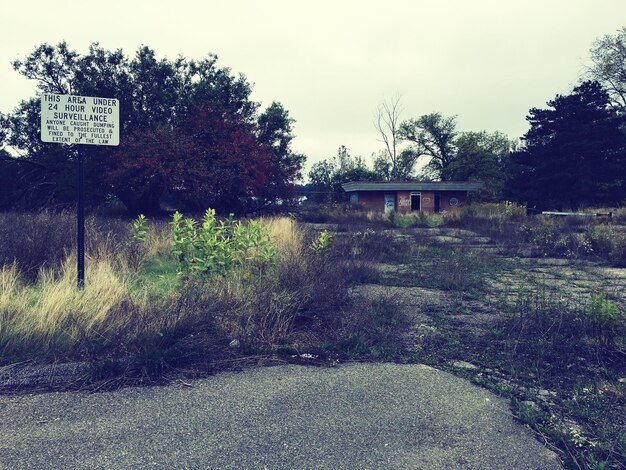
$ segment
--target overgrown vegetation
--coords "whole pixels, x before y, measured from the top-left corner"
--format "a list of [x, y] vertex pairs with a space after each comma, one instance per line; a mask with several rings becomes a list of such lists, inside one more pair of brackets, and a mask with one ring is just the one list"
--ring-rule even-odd
[[[356, 357], [384, 357], [391, 360], [424, 362], [457, 373], [514, 400], [515, 415], [534, 429], [559, 452], [568, 468], [622, 468], [626, 463], [626, 312], [623, 295], [625, 284], [622, 270], [609, 270], [624, 265], [625, 209], [611, 209], [613, 218], [591, 217], [555, 218], [526, 215], [526, 208], [512, 203], [471, 205], [458, 214], [408, 215], [376, 215], [336, 208], [322, 210], [317, 220], [336, 225], [345, 233], [336, 241], [346, 255], [359, 262], [352, 265], [351, 283], [365, 285], [375, 298], [383, 292], [391, 293], [391, 307], [380, 308], [378, 328], [371, 322], [365, 330], [355, 325], [352, 340], [343, 343], [346, 352]], [[405, 334], [393, 336], [393, 347], [379, 346], [371, 339], [374, 331], [385, 345], [385, 324], [404, 324]], [[608, 213], [610, 209], [587, 209], [588, 213]]]
[[511, 202], [468, 205], [459, 213], [442, 212], [437, 214], [419, 213], [400, 214], [395, 212], [389, 214], [361, 211], [338, 205], [317, 205], [302, 209], [302, 219], [311, 222], [337, 224], [340, 231], [355, 227], [399, 228], [404, 229], [415, 228], [456, 228], [470, 230], [491, 238], [508, 251], [535, 257], [565, 257], [570, 259], [603, 260], [619, 267], [626, 266], [626, 232], [623, 227], [626, 216], [626, 209], [588, 209], [589, 214], [613, 212], [611, 218], [580, 216], [571, 217], [527, 216], [525, 207]]
[[3, 214], [0, 227], [6, 241], [0, 247], [0, 353], [2, 364], [26, 360], [91, 360], [93, 381], [116, 375], [154, 381], [177, 370], [207, 372], [253, 357], [278, 357], [282, 360], [367, 360], [418, 361], [450, 370], [513, 399], [517, 416], [554, 445], [570, 468], [617, 468], [626, 461], [626, 367], [626, 315], [622, 290], [611, 276], [598, 278], [595, 270], [623, 264], [624, 209], [615, 210], [613, 219], [591, 218], [557, 219], [525, 215], [525, 209], [512, 203], [468, 206], [461, 214], [401, 215], [368, 214], [334, 207], [315, 216], [326, 225], [305, 224], [287, 217], [246, 220], [219, 217], [211, 210], [198, 220], [177, 214], [170, 220], [88, 218], [87, 285], [83, 292], [75, 289], [74, 226], [73, 213]]

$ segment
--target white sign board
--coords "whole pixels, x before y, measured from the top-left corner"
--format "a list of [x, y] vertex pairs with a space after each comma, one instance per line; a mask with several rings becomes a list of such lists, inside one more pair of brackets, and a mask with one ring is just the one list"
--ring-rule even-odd
[[41, 141], [51, 143], [100, 145], [115, 146], [119, 145], [119, 100], [110, 98], [90, 97], [54, 94], [43, 94], [41, 102]]

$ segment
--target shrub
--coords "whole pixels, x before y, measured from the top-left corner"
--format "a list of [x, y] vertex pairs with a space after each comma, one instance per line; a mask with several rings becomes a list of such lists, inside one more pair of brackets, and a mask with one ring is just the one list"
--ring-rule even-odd
[[367, 211], [355, 209], [350, 207], [345, 204], [329, 204], [323, 205], [307, 204], [300, 209], [299, 214], [299, 218], [305, 222], [322, 223], [333, 223], [345, 225], [361, 225], [365, 224], [390, 227], [393, 223], [389, 214], [378, 211]]
[[199, 225], [194, 219], [184, 217], [176, 211], [171, 222], [173, 242], [172, 253], [181, 263], [181, 274], [187, 277], [193, 274], [219, 274], [224, 275], [236, 268], [247, 270], [253, 267], [261, 269], [271, 261], [275, 254], [275, 249], [270, 240], [268, 229], [259, 222], [250, 220], [247, 224], [235, 220], [232, 213], [227, 219], [218, 221], [215, 216], [215, 210], [208, 209]]
[[424, 225], [431, 228], [438, 227], [444, 224], [445, 220], [446, 220], [447, 214], [443, 213], [436, 214], [432, 214], [421, 212], [420, 215], [420, 222]]
[[463, 207], [459, 217], [462, 220], [475, 219], [507, 221], [523, 221], [526, 217], [526, 209], [524, 206], [506, 201], [502, 203], [492, 203], [474, 204]]
[[568, 227], [564, 220], [544, 217], [537, 217], [537, 218], [525, 223], [520, 226], [520, 232], [526, 241], [530, 246], [535, 256], [562, 256], [573, 257], [591, 253], [593, 249], [584, 239], [577, 237], [575, 233], [568, 231]]
[[517, 247], [521, 237], [519, 228], [521, 222], [528, 223], [525, 213], [525, 207], [506, 202], [497, 204], [491, 203], [479, 204], [475, 204], [464, 206], [460, 213], [444, 214], [444, 224], [475, 231], [492, 238], [498, 241], [506, 246]]
[[406, 228], [417, 225], [419, 219], [410, 214], [404, 215], [398, 213], [394, 213], [392, 218], [393, 224], [397, 227], [402, 228]]
[[614, 236], [612, 228], [606, 225], [594, 225], [588, 230], [587, 235], [592, 244], [593, 250], [598, 256], [608, 256], [612, 249], [612, 240]]
[[245, 280], [239, 277], [227, 276], [218, 283], [207, 282], [205, 287], [213, 292], [212, 297], [220, 300], [221, 306], [216, 314], [218, 323], [226, 334], [240, 338], [245, 344], [266, 349], [294, 341], [303, 341], [302, 336], [325, 334], [337, 327], [343, 309], [348, 305], [346, 264], [337, 258], [333, 245], [323, 251], [324, 256], [311, 249], [311, 245], [301, 228], [293, 220], [284, 218], [262, 221], [269, 227], [276, 246], [276, 262]]
[[615, 265], [621, 267], [626, 267], [626, 233], [623, 232], [616, 235], [613, 239], [612, 247], [609, 256], [609, 260]]
[[618, 231], [615, 227], [610, 225], [598, 224], [590, 228], [586, 233], [595, 254], [609, 261], [618, 266], [626, 266], [626, 232], [622, 231]]
[[415, 226], [429, 227], [432, 228], [441, 226], [449, 220], [450, 216], [446, 213], [431, 214], [423, 212], [415, 212], [413, 213], [403, 214], [397, 213], [393, 213], [391, 220], [396, 227], [403, 228], [407, 228]]
[[443, 249], [436, 247], [427, 247], [427, 258], [437, 260], [429, 269], [424, 269], [418, 261], [414, 266], [414, 274], [426, 285], [452, 291], [470, 292], [482, 287], [488, 274], [493, 271], [495, 260], [493, 255], [479, 251], [465, 248]]
[[[30, 282], [37, 281], [39, 269], [59, 269], [69, 254], [76, 250], [76, 218], [74, 213], [66, 211], [61, 212], [43, 211], [36, 213], [0, 213], [0, 264], [10, 264], [15, 262], [24, 279]], [[86, 255], [93, 259], [106, 259], [115, 264], [126, 262], [129, 234], [129, 224], [121, 219], [113, 219], [90, 216], [85, 219], [85, 235]]]

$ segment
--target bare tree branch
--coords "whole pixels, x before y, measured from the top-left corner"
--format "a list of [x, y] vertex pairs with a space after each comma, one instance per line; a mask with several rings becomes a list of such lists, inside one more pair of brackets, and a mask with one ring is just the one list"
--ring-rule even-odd
[[397, 147], [399, 139], [398, 138], [399, 122], [402, 109], [399, 96], [395, 94], [389, 101], [385, 100], [377, 109], [376, 117], [374, 124], [381, 136], [386, 148], [386, 153], [391, 165], [391, 178], [395, 180], [398, 176], [398, 154]]

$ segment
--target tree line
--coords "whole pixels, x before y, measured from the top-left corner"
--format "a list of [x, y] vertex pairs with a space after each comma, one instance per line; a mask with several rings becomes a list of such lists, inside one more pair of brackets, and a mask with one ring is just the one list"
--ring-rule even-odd
[[[87, 200], [93, 207], [117, 197], [131, 213], [155, 213], [166, 204], [184, 210], [203, 210], [211, 206], [221, 212], [257, 210], [294, 195], [295, 184], [300, 180], [306, 157], [292, 149], [294, 120], [280, 103], [274, 102], [264, 109], [250, 98], [252, 88], [243, 74], [235, 75], [228, 68], [218, 66], [218, 57], [212, 54], [201, 60], [159, 59], [151, 48], [142, 45], [131, 58], [121, 50], [107, 51], [95, 42], [82, 56], [63, 42], [55, 46], [43, 44], [13, 66], [18, 73], [37, 83], [37, 95], [21, 102], [13, 112], [0, 115], [0, 210], [72, 206], [76, 200], [75, 162], [77, 153], [75, 146], [44, 143], [40, 140], [40, 97], [43, 92], [116, 98], [120, 100], [120, 147], [87, 146], [86, 161]], [[621, 204], [626, 197], [626, 27], [596, 40], [590, 50], [591, 64], [584, 79], [568, 95], [556, 95], [543, 109], [531, 108], [528, 115], [529, 131], [517, 141], [500, 132], [459, 131], [455, 117], [436, 112], [401, 121], [399, 97], [382, 103], [373, 119], [384, 147], [369, 165], [362, 157], [353, 157], [345, 146], [340, 146], [337, 155], [312, 165], [304, 193], [316, 202], [340, 201], [344, 196], [341, 183], [357, 180], [479, 180], [485, 184], [475, 199], [482, 201], [512, 200], [538, 207], [577, 207], [588, 204]]]
[[115, 196], [133, 213], [153, 213], [159, 211], [164, 200], [182, 209], [203, 210], [211, 206], [221, 212], [253, 210], [294, 194], [294, 183], [300, 178], [305, 156], [291, 149], [293, 121], [288, 112], [280, 103], [274, 102], [263, 110], [250, 98], [251, 87], [244, 75], [234, 76], [228, 68], [219, 67], [215, 54], [195, 62], [181, 57], [174, 60], [158, 59], [152, 49], [143, 46], [130, 58], [121, 50], [109, 51], [94, 43], [86, 54], [80, 55], [63, 42], [55, 46], [42, 44], [24, 59], [13, 62], [14, 69], [26, 78], [37, 81], [38, 95], [21, 102], [14, 112], [0, 116], [0, 166], [0, 209], [45, 207], [75, 204], [75, 146], [44, 143], [40, 140], [40, 93], [53, 93], [118, 98], [120, 102], [120, 147], [86, 146], [86, 195], [88, 203], [95, 206]]
[[353, 180], [377, 180], [386, 181], [418, 179], [425, 180], [459, 181], [478, 180], [484, 183], [482, 190], [473, 196], [475, 200], [486, 201], [510, 200], [542, 208], [577, 208], [582, 205], [603, 204], [622, 204], [626, 199], [626, 27], [612, 35], [607, 35], [595, 41], [590, 49], [591, 65], [585, 73], [586, 78], [567, 95], [558, 95], [548, 102], [545, 109], [531, 108], [527, 117], [530, 129], [519, 141], [510, 139], [501, 132], [458, 131], [456, 116], [446, 116], [436, 112], [405, 120], [400, 120], [401, 103], [398, 97], [382, 102], [373, 121], [383, 144], [383, 150], [376, 155], [370, 168], [361, 157], [353, 158], [345, 147], [340, 147], [337, 156], [314, 164], [309, 174], [309, 182], [304, 193], [318, 202], [340, 201], [345, 197], [340, 189], [342, 183]]

